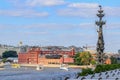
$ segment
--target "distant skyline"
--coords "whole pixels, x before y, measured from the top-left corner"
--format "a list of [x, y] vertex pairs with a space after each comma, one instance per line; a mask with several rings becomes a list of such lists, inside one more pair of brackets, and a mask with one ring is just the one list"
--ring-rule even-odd
[[96, 15], [99, 8], [98, 5], [102, 5], [105, 15], [106, 16], [102, 19], [106, 21], [106, 25], [104, 27], [104, 32], [105, 48], [105, 52], [117, 52], [120, 48], [120, 0], [1, 0], [0, 3], [0, 44], [14, 45], [18, 45], [20, 41], [22, 41], [24, 45], [36, 45], [47, 46], [52, 45], [65, 46], [69, 46], [73, 45], [82, 47], [86, 45], [91, 46], [96, 46], [97, 40], [98, 39], [96, 30], [97, 26], [95, 25], [95, 21], [99, 19], [97, 17]]

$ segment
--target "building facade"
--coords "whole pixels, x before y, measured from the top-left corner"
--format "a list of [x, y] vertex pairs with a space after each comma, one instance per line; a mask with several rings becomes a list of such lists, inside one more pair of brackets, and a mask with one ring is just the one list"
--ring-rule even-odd
[[41, 48], [32, 48], [30, 49], [26, 52], [20, 52], [18, 55], [18, 63], [23, 64], [40, 64], [44, 65], [45, 64], [56, 64], [69, 63], [73, 63], [74, 61], [73, 57], [75, 54], [75, 50], [73, 49], [65, 51], [63, 50], [48, 50], [50, 49], [46, 50], [42, 50]]

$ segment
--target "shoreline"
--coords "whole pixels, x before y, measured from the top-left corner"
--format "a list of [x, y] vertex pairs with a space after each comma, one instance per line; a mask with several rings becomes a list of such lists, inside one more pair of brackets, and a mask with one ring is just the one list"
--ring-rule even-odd
[[[39, 65], [39, 66], [44, 67], [56, 68], [60, 67], [60, 65], [56, 65], [52, 64], [51, 66], [51, 64], [47, 65], [43, 65], [35, 64], [18, 64], [22, 67], [35, 67]], [[93, 66], [89, 65], [88, 66], [84, 65], [80, 66], [76, 65], [68, 65], [68, 68], [75, 68], [79, 69], [86, 68], [95, 68]]]

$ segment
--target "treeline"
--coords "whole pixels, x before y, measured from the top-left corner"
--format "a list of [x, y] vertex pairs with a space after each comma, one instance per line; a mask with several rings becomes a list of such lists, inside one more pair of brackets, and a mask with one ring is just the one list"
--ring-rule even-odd
[[14, 57], [18, 57], [17, 52], [15, 51], [6, 51], [2, 53], [2, 58]]

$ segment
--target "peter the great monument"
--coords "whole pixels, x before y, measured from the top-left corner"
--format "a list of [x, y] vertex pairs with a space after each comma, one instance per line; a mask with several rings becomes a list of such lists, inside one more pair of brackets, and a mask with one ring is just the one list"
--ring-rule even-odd
[[103, 14], [104, 10], [103, 12], [102, 7], [101, 5], [99, 6], [100, 10], [98, 10], [98, 14], [97, 15], [99, 19], [99, 21], [96, 21], [96, 25], [98, 26], [97, 33], [98, 31], [98, 37], [97, 46], [96, 50], [97, 48], [97, 60], [98, 64], [104, 64], [104, 55], [105, 57], [104, 52], [104, 44], [103, 31], [103, 25], [105, 25], [105, 21], [102, 20], [103, 16], [104, 18], [104, 12]]

